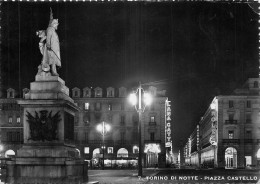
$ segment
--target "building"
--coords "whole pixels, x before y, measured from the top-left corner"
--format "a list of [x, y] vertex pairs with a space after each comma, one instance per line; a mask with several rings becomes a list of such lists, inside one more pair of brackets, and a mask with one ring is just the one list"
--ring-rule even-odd
[[[191, 165], [198, 167], [241, 168], [252, 167], [260, 167], [260, 90], [259, 86], [260, 78], [249, 78], [241, 89], [237, 89], [230, 95], [216, 96], [211, 103], [187, 142], [184, 151], [185, 163]], [[196, 149], [196, 144], [198, 145]]]
[[[136, 109], [128, 101], [128, 97], [129, 91], [123, 87], [116, 89], [110, 86], [105, 90], [99, 87], [93, 88], [88, 88], [80, 89], [75, 87], [72, 90], [71, 96], [80, 109], [74, 120], [74, 142], [82, 157], [89, 161], [91, 167], [100, 167], [104, 158], [105, 167], [133, 167], [137, 165], [138, 153], [138, 123], [139, 119]], [[147, 90], [153, 95], [153, 101], [152, 105], [146, 108], [142, 115], [142, 126], [143, 158], [143, 167], [153, 167], [157, 165], [163, 167], [171, 162], [172, 158], [171, 149], [172, 145], [171, 138], [171, 120], [170, 103], [165, 95], [165, 90], [159, 91], [154, 87], [150, 86]], [[16, 154], [17, 150], [23, 145], [23, 124], [21, 116], [23, 111], [17, 103], [18, 98], [16, 98], [15, 90], [9, 88], [6, 98], [0, 100], [1, 110], [1, 143], [3, 147], [1, 152], [3, 157], [7, 157]], [[103, 136], [97, 129], [97, 125], [104, 122], [112, 128]], [[102, 146], [105, 146], [104, 157], [103, 156]], [[24, 94], [28, 92], [28, 89], [24, 89]]]

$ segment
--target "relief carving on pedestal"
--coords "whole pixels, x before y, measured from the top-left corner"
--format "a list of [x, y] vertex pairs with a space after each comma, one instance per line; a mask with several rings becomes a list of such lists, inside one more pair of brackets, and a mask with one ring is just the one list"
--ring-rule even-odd
[[41, 110], [40, 113], [40, 117], [38, 113], [35, 110], [35, 117], [34, 117], [27, 111], [26, 117], [27, 115], [27, 121], [29, 124], [30, 134], [30, 138], [27, 140], [40, 141], [45, 141], [45, 140], [49, 141], [58, 140], [57, 135], [57, 131], [58, 123], [61, 119], [60, 116], [59, 111], [54, 115], [52, 117], [52, 111], [49, 112], [49, 115], [47, 110]]

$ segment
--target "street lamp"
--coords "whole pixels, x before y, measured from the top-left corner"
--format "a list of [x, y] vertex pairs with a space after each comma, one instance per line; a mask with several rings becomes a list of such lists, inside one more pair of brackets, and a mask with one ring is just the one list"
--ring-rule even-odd
[[104, 137], [110, 129], [111, 128], [109, 124], [107, 124], [103, 121], [102, 123], [97, 126], [97, 131], [99, 131], [101, 133], [102, 137], [102, 145], [101, 149], [102, 147], [103, 157], [103, 163], [102, 168], [104, 171], [104, 160], [105, 148]]
[[132, 105], [135, 106], [136, 111], [137, 111], [139, 116], [138, 127], [138, 136], [139, 144], [138, 161], [138, 176], [141, 177], [142, 177], [143, 174], [142, 169], [142, 148], [141, 131], [141, 122], [142, 114], [144, 111], [146, 106], [151, 104], [152, 100], [152, 98], [150, 94], [144, 91], [144, 90], [142, 87], [140, 82], [139, 81], [139, 86], [136, 91], [129, 95], [129, 100]]

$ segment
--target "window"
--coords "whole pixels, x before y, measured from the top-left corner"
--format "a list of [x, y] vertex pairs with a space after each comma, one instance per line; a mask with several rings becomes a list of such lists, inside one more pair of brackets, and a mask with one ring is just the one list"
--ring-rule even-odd
[[14, 96], [12, 91], [10, 91], [10, 98], [13, 98]]
[[248, 113], [246, 115], [246, 123], [251, 123], [251, 115], [252, 114]]
[[254, 81], [254, 88], [258, 88], [259, 86], [258, 81]]
[[10, 115], [8, 118], [8, 123], [12, 123], [13, 119]]
[[97, 91], [96, 89], [96, 97], [102, 97], [102, 92], [99, 88]]
[[125, 132], [121, 132], [120, 136], [121, 134], [121, 141], [125, 141]]
[[90, 89], [85, 89], [83, 95], [85, 97], [91, 97], [91, 93]]
[[20, 132], [16, 132], [16, 141], [20, 142], [21, 141]]
[[107, 96], [109, 97], [113, 97], [113, 91], [111, 90], [109, 90]]
[[109, 155], [110, 154], [113, 154], [113, 147], [108, 147], [107, 151]]
[[121, 119], [120, 124], [123, 125], [125, 124], [125, 115], [121, 115]]
[[75, 97], [78, 97], [78, 91], [75, 91], [74, 94]]
[[229, 116], [229, 120], [232, 121], [234, 120], [234, 115], [235, 114], [231, 113], [227, 116]]
[[125, 110], [125, 104], [123, 103], [121, 103], [121, 110]]
[[101, 103], [97, 102], [95, 105], [95, 110], [101, 110]]
[[154, 141], [154, 132], [150, 133], [150, 140], [153, 141]]
[[246, 140], [247, 139], [251, 139], [252, 138], [252, 134], [251, 130], [246, 130], [245, 135]]
[[233, 130], [229, 130], [228, 133], [228, 139], [234, 139], [234, 131]]
[[108, 104], [108, 110], [111, 111], [112, 111], [112, 104]]
[[137, 146], [133, 146], [133, 153], [136, 154], [139, 152], [139, 148]]
[[19, 123], [21, 122], [21, 119], [19, 115], [16, 119], [16, 122]]
[[85, 103], [84, 108], [85, 110], [89, 110], [89, 103], [87, 103], [89, 102]]
[[155, 117], [153, 116], [150, 117], [150, 122], [155, 122]]
[[12, 141], [12, 132], [7, 132], [7, 141]]
[[247, 108], [251, 108], [251, 101], [247, 100], [246, 105]]
[[89, 154], [89, 147], [84, 147], [84, 152], [85, 154]]
[[234, 106], [234, 104], [232, 100], [230, 100], [229, 103], [229, 108], [233, 108]]

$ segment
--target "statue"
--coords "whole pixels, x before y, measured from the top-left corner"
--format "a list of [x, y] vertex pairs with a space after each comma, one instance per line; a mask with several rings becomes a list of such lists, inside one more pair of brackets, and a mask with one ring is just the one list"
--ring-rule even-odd
[[46, 31], [44, 30], [37, 31], [36, 33], [41, 39], [39, 43], [39, 48], [42, 55], [43, 55], [41, 63], [38, 67], [38, 71], [37, 75], [46, 76], [50, 76], [50, 75], [54, 76], [58, 76], [56, 66], [61, 67], [60, 52], [60, 48], [58, 35], [56, 31], [58, 27], [58, 19], [53, 19], [53, 16], [52, 9], [50, 9], [50, 19], [48, 27]]

